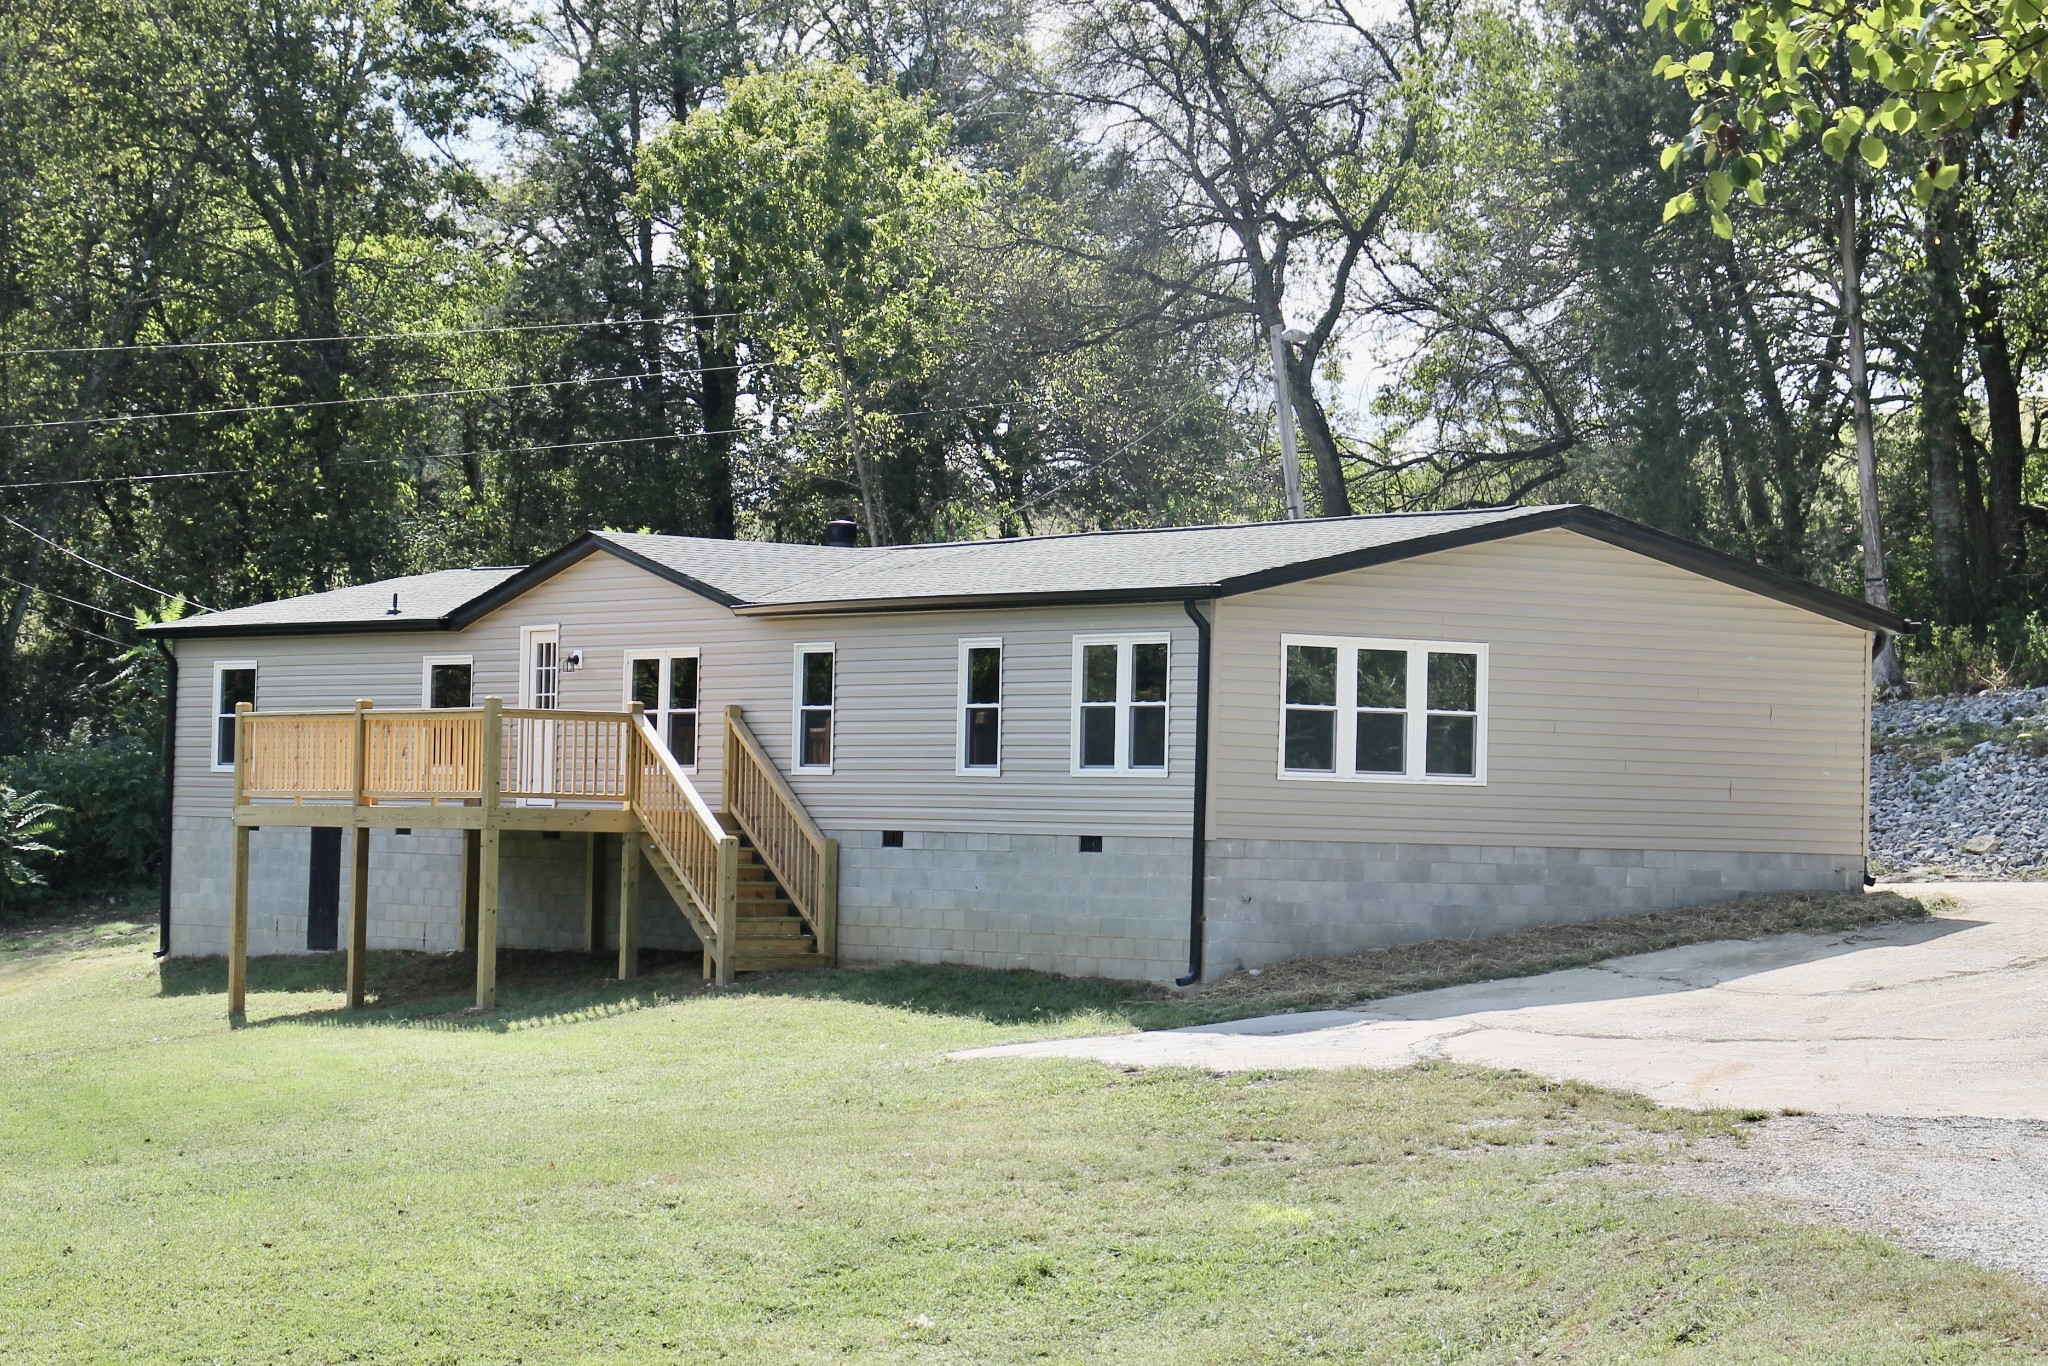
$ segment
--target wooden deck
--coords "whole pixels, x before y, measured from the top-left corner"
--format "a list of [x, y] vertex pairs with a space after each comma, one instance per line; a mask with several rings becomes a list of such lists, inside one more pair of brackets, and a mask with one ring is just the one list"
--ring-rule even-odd
[[[362, 1006], [367, 928], [369, 831], [380, 827], [464, 830], [463, 901], [450, 912], [464, 923], [463, 944], [477, 951], [477, 1004], [495, 1005], [501, 834], [509, 829], [621, 834], [619, 977], [635, 976], [638, 956], [637, 891], [643, 854], [704, 945], [704, 975], [726, 985], [737, 972], [830, 964], [836, 956], [837, 844], [823, 835], [748, 729], [739, 706], [726, 709], [722, 811], [714, 812], [639, 711], [511, 710], [495, 697], [472, 709], [380, 710], [363, 700], [350, 711], [268, 713], [237, 707], [229, 993], [230, 1015], [243, 1015], [246, 995], [249, 833], [255, 826], [329, 826], [355, 830], [347, 954], [348, 1005]], [[601, 937], [593, 845], [585, 917], [586, 945], [595, 953]]]

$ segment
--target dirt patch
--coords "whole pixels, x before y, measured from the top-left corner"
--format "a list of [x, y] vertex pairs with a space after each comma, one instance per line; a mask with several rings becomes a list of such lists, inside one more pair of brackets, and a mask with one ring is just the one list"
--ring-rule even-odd
[[1866, 893], [1802, 894], [1748, 898], [1722, 904], [1544, 927], [1484, 938], [1436, 940], [1334, 958], [1304, 959], [1232, 973], [1190, 998], [1197, 1002], [1257, 1013], [1338, 1007], [1389, 996], [1475, 982], [1527, 976], [1589, 965], [1609, 959], [1711, 941], [1751, 939], [1786, 933], [1833, 933], [1928, 916], [1929, 902], [1892, 891]]
[[2048, 1285], [2048, 1124], [2034, 1121], [1973, 1118], [1926, 1119], [1852, 1115], [1794, 1116], [1767, 1119], [1737, 1137], [1703, 1139], [1659, 1175], [1668, 1188], [1729, 1202], [1749, 1204], [1804, 1221], [1846, 1225], [1879, 1234], [1914, 1250], [2004, 1269]]

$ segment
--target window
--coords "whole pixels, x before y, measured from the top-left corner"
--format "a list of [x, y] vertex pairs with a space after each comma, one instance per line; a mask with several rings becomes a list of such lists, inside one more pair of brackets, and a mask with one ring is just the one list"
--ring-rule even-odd
[[235, 759], [236, 731], [234, 718], [237, 704], [247, 703], [254, 707], [256, 700], [256, 664], [252, 661], [216, 661], [214, 675], [215, 749], [213, 767], [217, 770], [232, 770]]
[[1075, 643], [1074, 772], [1162, 775], [1167, 765], [1169, 636], [1077, 637]]
[[795, 722], [797, 771], [830, 772], [833, 764], [833, 727], [835, 676], [835, 647], [830, 644], [808, 644], [796, 646], [795, 696], [797, 701]]
[[423, 704], [427, 709], [466, 708], [471, 706], [473, 661], [471, 656], [425, 656], [423, 660]]
[[644, 715], [682, 769], [694, 770], [697, 761], [700, 680], [698, 651], [691, 649], [674, 649], [666, 651], [628, 651], [625, 668], [626, 703], [640, 702]]
[[1484, 783], [1484, 700], [1488, 647], [1479, 645], [1295, 636], [1282, 637], [1282, 700], [1280, 772], [1283, 777], [1330, 777], [1359, 780]]
[[958, 768], [961, 772], [996, 773], [1000, 769], [1002, 681], [1002, 651], [1000, 639], [961, 640], [960, 645], [960, 732]]

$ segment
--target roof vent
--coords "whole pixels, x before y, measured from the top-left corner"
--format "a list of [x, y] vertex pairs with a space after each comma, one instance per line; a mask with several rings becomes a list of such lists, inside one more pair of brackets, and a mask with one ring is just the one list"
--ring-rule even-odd
[[398, 597], [398, 593], [394, 592], [392, 596], [392, 603], [386, 614], [392, 616], [400, 615], [400, 611]]
[[835, 547], [851, 548], [858, 546], [858, 526], [852, 519], [838, 518], [827, 523], [825, 530], [825, 545]]

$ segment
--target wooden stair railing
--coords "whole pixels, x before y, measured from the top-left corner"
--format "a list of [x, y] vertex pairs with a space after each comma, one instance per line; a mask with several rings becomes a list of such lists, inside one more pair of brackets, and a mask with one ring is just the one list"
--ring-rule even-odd
[[628, 803], [647, 834], [654, 865], [703, 944], [706, 973], [722, 985], [730, 984], [738, 962], [738, 891], [740, 850], [738, 837], [726, 831], [635, 704], [633, 759], [627, 771]]
[[740, 706], [727, 706], [721, 800], [725, 811], [735, 822], [813, 935], [818, 952], [826, 963], [835, 963], [838, 886], [838, 842], [824, 835], [746, 725]]

